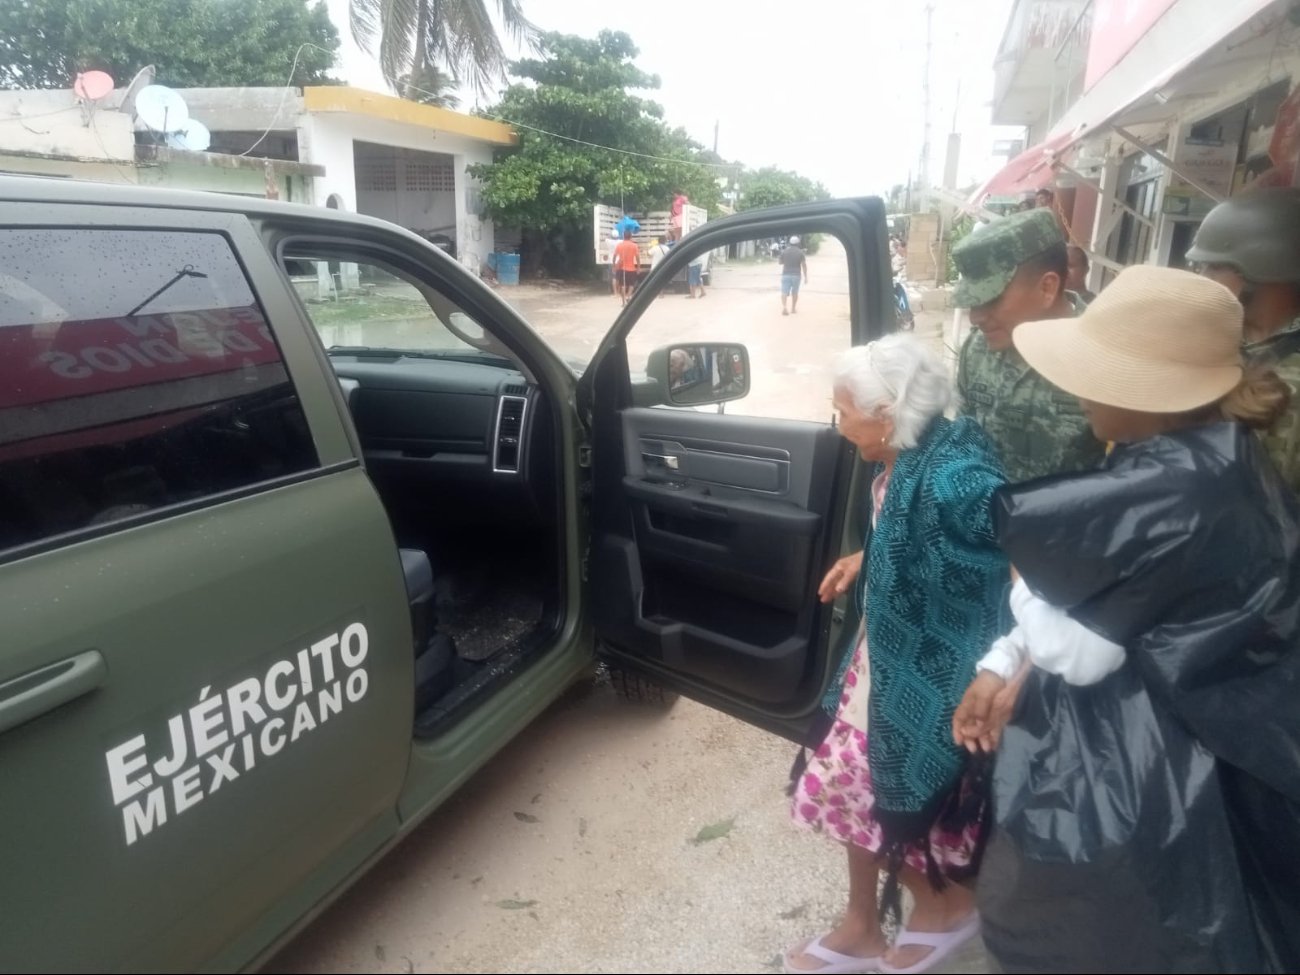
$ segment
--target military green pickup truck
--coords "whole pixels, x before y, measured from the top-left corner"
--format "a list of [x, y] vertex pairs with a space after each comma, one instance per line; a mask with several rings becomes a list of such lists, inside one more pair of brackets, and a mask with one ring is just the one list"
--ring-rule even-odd
[[854, 543], [850, 500], [861, 487], [853, 455], [828, 423], [753, 419], [697, 407], [744, 396], [750, 385], [744, 342], [659, 350], [643, 375], [630, 370], [623, 340], [663, 286], [701, 250], [794, 232], [835, 234], [848, 253], [853, 341], [870, 339], [893, 321], [884, 209], [876, 199], [825, 202], [720, 219], [685, 238], [635, 295], [581, 376], [486, 286], [425, 240], [382, 221], [299, 205], [22, 177], [0, 177], [0, 956], [4, 971], [211, 971], [256, 968], [603, 656], [614, 665], [799, 741], [832, 672], [846, 610], [817, 604], [816, 583], [831, 560]]

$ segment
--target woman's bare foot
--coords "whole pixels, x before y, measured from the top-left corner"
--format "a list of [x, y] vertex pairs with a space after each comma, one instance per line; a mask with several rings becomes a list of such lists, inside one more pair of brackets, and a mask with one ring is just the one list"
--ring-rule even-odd
[[[927, 888], [924, 892], [913, 891], [916, 905], [904, 924], [907, 931], [930, 934], [942, 934], [954, 931], [967, 925], [975, 911], [974, 893], [957, 883], [949, 883], [941, 894]], [[924, 961], [935, 949], [925, 945], [900, 945], [890, 948], [884, 957], [884, 963], [892, 969], [907, 969]]]
[[[889, 945], [878, 925], [855, 918], [845, 918], [837, 927], [820, 936], [821, 945], [829, 951], [848, 956], [864, 958], [874, 958], [884, 955]], [[829, 966], [827, 961], [807, 953], [806, 949], [814, 939], [810, 939], [790, 949], [786, 954], [785, 959], [787, 968], [802, 971], [816, 972]]]

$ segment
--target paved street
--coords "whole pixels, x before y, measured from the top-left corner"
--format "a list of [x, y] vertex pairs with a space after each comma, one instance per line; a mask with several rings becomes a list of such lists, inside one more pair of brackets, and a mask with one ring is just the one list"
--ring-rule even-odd
[[[796, 316], [781, 316], [779, 265], [774, 260], [746, 261], [714, 265], [712, 285], [704, 299], [691, 300], [675, 291], [657, 300], [628, 336], [632, 369], [643, 369], [648, 352], [676, 341], [731, 341], [745, 344], [750, 353], [753, 382], [751, 395], [727, 406], [727, 413], [828, 421], [832, 357], [850, 344], [848, 273], [844, 251], [834, 238], [824, 238], [819, 252], [809, 257], [809, 283], [802, 287]], [[598, 289], [556, 288], [545, 285], [523, 285], [516, 288], [503, 287], [498, 290], [564, 355], [587, 361], [621, 309], [618, 299]]]
[[[779, 972], [781, 949], [830, 927], [843, 907], [846, 877], [841, 848], [791, 826], [783, 787], [794, 750], [790, 744], [685, 700], [668, 711], [620, 701], [606, 685], [580, 687], [510, 746], [268, 967], [284, 972]], [[751, 350], [753, 395], [728, 407], [728, 412], [828, 420], [830, 358], [849, 343], [847, 274], [842, 250], [831, 240], [809, 263], [809, 279], [796, 316], [781, 316], [776, 265], [770, 262], [717, 266], [707, 299], [691, 301], [676, 293], [659, 300], [630, 338], [634, 366], [652, 347], [685, 338], [742, 341]], [[501, 292], [567, 355], [588, 358], [620, 308], [616, 298], [587, 290], [527, 285]], [[938, 972], [986, 972], [982, 951], [975, 945]], [[921, 316], [917, 328], [937, 339], [939, 315]]]

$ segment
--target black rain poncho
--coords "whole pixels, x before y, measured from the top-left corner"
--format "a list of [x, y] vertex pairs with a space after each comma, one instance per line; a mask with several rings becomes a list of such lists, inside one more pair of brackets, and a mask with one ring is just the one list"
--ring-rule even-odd
[[994, 789], [997, 826], [983, 865], [979, 894], [986, 944], [1007, 972], [1241, 972], [1300, 971], [1300, 510], [1250, 433], [1235, 423], [1220, 423], [1116, 448], [1100, 471], [1004, 488], [993, 502], [1000, 543], [1033, 592], [1127, 651], [1127, 663], [1100, 683], [1080, 688], [1036, 669], [1027, 680], [998, 754]]

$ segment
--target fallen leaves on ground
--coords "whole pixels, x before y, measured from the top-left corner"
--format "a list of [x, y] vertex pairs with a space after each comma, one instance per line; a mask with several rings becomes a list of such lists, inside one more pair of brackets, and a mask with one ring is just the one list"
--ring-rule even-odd
[[696, 835], [688, 841], [693, 845], [698, 845], [725, 837], [734, 829], [736, 816], [729, 819], [703, 827]]

